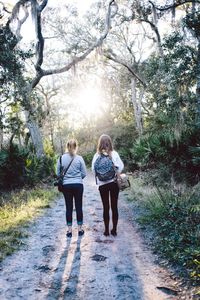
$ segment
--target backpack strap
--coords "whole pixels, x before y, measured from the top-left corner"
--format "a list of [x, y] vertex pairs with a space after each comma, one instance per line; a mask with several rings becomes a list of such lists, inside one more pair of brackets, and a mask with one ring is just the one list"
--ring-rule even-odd
[[[98, 185], [97, 176], [96, 170], [95, 172], [95, 177], [96, 185]], [[105, 155], [102, 153], [101, 154], [100, 152], [99, 157], [98, 156], [96, 160], [101, 156]], [[96, 161], [95, 160], [95, 162], [96, 162]]]
[[72, 163], [72, 161], [73, 161], [75, 157], [73, 157], [70, 162], [66, 169], [65, 170], [63, 174], [63, 178], [64, 177]]
[[98, 184], [97, 181], [97, 176], [95, 171], [95, 175], [96, 185]]
[[[62, 175], [63, 179], [66, 174], [68, 170], [71, 165], [73, 160], [74, 160], [75, 157], [73, 155], [73, 157], [65, 170]], [[62, 156], [60, 156], [60, 171], [62, 168]]]
[[60, 156], [60, 176], [62, 172], [62, 156]]

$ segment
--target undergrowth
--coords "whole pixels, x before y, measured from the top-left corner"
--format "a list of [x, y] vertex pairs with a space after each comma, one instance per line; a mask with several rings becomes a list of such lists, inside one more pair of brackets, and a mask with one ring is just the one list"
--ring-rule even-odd
[[28, 236], [24, 229], [33, 218], [40, 214], [42, 209], [50, 207], [50, 202], [54, 199], [56, 195], [56, 191], [51, 189], [36, 188], [29, 190], [23, 190], [16, 192], [12, 192], [1, 195], [0, 202], [1, 200], [0, 213], [0, 262], [8, 255], [12, 254], [16, 250], [24, 243], [24, 238]]
[[135, 179], [132, 185], [132, 198], [137, 199], [144, 209], [143, 208], [142, 213], [138, 219], [139, 223], [143, 225], [150, 225], [154, 232], [153, 245], [158, 253], [159, 253], [170, 262], [182, 268], [180, 268], [190, 279], [195, 284], [200, 284], [200, 196], [200, 183], [192, 188], [186, 188], [180, 192], [178, 192], [171, 188], [163, 189], [149, 185], [145, 186], [141, 179]]

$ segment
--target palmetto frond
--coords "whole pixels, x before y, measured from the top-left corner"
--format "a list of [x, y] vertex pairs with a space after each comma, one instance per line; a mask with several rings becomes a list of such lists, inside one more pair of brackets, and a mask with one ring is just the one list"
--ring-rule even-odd
[[200, 165], [200, 146], [195, 146], [197, 147], [189, 147], [189, 150], [192, 155], [193, 156], [192, 161], [195, 166]]

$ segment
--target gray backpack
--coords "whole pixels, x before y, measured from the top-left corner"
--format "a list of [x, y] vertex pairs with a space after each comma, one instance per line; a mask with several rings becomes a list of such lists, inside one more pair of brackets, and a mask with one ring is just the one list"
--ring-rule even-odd
[[106, 181], [110, 180], [114, 178], [116, 174], [114, 165], [112, 160], [110, 156], [108, 155], [101, 154], [96, 160], [94, 164], [94, 168], [96, 177], [101, 181]]

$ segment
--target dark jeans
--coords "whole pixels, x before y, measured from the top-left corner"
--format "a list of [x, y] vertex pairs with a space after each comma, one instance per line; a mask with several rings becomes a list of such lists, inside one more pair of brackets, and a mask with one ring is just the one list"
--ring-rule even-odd
[[109, 218], [110, 203], [111, 205], [112, 215], [113, 229], [115, 232], [117, 228], [118, 218], [118, 200], [119, 190], [118, 185], [114, 182], [112, 182], [101, 186], [99, 186], [99, 189], [103, 205], [103, 216], [105, 227], [105, 231], [109, 232], [109, 222], [110, 216]]
[[65, 199], [66, 209], [66, 221], [68, 226], [72, 225], [73, 204], [73, 198], [75, 201], [75, 206], [77, 219], [77, 223], [78, 225], [82, 225], [83, 223], [83, 215], [82, 206], [83, 188], [83, 184], [75, 183], [73, 184], [69, 184], [63, 185], [63, 194]]

